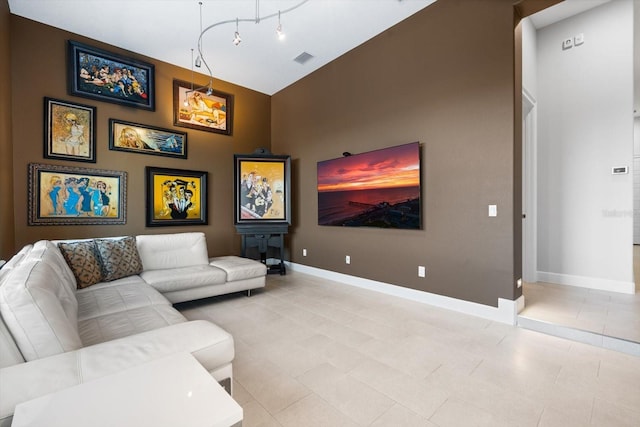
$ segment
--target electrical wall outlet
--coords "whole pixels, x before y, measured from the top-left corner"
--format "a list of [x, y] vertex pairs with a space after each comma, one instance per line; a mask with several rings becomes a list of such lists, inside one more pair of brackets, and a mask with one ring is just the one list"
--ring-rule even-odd
[[351, 259], [349, 255], [346, 255], [345, 259], [345, 263], [348, 264], [352, 263], [351, 262]]
[[426, 275], [426, 270], [425, 266], [418, 266], [418, 277], [424, 278]]
[[573, 38], [568, 38], [562, 41], [562, 49], [565, 50], [569, 49], [573, 47]]
[[305, 247], [302, 251], [303, 258], [304, 257], [308, 256], [307, 255], [307, 250]]

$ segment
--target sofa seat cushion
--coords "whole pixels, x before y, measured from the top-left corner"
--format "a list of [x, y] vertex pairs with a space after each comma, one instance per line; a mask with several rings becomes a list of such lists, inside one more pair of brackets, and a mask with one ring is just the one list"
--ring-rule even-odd
[[163, 305], [170, 305], [169, 301], [161, 294], [157, 290], [146, 283], [138, 276], [130, 276], [110, 282], [103, 282], [76, 292], [76, 296], [78, 303], [78, 319], [79, 321], [128, 310], [136, 308], [154, 305], [158, 304]]
[[158, 270], [145, 270], [139, 276], [146, 282], [162, 293], [211, 285], [224, 284], [227, 279], [225, 271], [209, 265], [195, 265], [197, 266], [181, 267]]
[[249, 279], [267, 275], [267, 268], [263, 263], [253, 260], [236, 256], [224, 256], [211, 258], [210, 257], [209, 264], [225, 271], [227, 280], [229, 282]]
[[151, 305], [91, 318], [79, 321], [78, 326], [81, 340], [84, 346], [88, 346], [156, 329], [159, 329], [171, 325], [185, 322], [186, 318], [170, 305]]

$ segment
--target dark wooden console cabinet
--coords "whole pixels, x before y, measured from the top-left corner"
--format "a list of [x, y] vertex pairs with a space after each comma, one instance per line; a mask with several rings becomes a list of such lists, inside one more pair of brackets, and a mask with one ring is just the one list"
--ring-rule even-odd
[[[283, 232], [282, 228], [269, 230], [267, 229], [262, 230], [254, 228], [240, 231], [242, 239], [242, 244], [241, 255], [246, 258], [250, 248], [257, 248], [260, 257], [260, 261], [268, 266], [268, 274], [278, 273], [281, 275], [286, 275], [286, 269], [284, 261], [284, 237], [286, 231]], [[267, 254], [270, 247], [278, 250], [279, 256], [279, 263], [270, 265], [267, 265]]]

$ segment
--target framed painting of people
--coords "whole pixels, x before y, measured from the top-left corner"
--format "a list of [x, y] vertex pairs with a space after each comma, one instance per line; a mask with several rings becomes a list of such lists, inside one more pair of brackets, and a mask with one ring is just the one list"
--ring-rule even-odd
[[153, 111], [155, 110], [155, 68], [153, 64], [109, 52], [74, 41], [68, 40], [68, 88], [71, 95], [79, 96]]
[[153, 167], [146, 167], [146, 226], [204, 225], [208, 224], [207, 205], [207, 172]]
[[187, 134], [184, 132], [178, 132], [166, 129], [114, 119], [109, 119], [109, 149], [112, 150], [165, 156], [186, 159], [187, 157]]
[[234, 167], [235, 175], [234, 185], [235, 189], [235, 224], [291, 224], [290, 158], [286, 155], [257, 154], [243, 155], [236, 154], [234, 157], [235, 163]]
[[94, 123], [96, 115], [96, 107], [45, 97], [44, 102], [44, 158], [89, 162], [96, 162], [96, 135]]
[[57, 165], [29, 164], [28, 225], [81, 225], [126, 224], [126, 186], [127, 176], [126, 172], [94, 169]]
[[218, 91], [213, 89], [208, 86], [200, 87], [196, 87], [191, 83], [175, 80], [173, 81], [173, 93], [174, 125], [184, 127], [227, 135], [232, 135], [233, 121], [233, 95]]

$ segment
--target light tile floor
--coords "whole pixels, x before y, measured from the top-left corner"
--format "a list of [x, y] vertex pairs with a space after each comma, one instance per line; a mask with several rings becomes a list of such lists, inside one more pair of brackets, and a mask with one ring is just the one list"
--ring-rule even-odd
[[233, 334], [236, 346], [234, 365], [234, 397], [244, 408], [244, 427], [294, 427], [387, 426], [402, 427], [493, 426], [563, 426], [640, 426], [640, 357], [633, 356], [445, 310], [295, 272], [288, 272], [287, 276], [268, 276], [266, 288], [255, 292], [251, 298], [238, 294], [182, 304], [178, 307], [188, 319], [208, 319], [220, 325]]
[[[519, 314], [525, 317], [559, 325], [635, 342], [640, 342], [640, 288], [636, 282], [636, 294], [632, 295], [613, 292], [607, 292], [577, 287], [539, 282], [537, 283], [524, 283], [523, 292], [525, 299], [525, 309]], [[634, 267], [635, 277], [640, 277], [640, 246], [634, 246]]]

